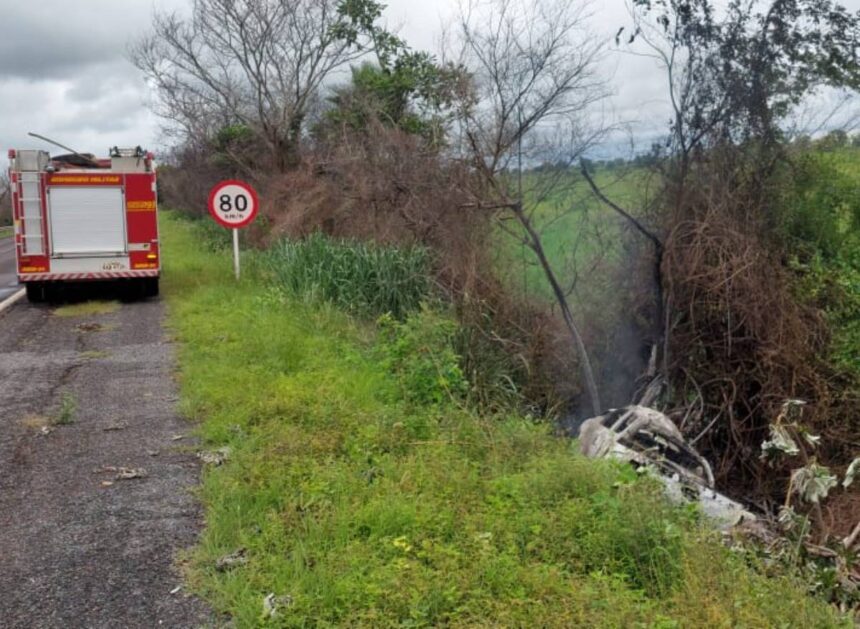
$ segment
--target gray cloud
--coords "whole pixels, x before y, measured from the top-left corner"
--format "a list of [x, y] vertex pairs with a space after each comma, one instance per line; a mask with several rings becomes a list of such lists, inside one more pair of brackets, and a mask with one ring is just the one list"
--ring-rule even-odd
[[[145, 104], [151, 96], [136, 69], [124, 58], [129, 42], [147, 33], [154, 8], [186, 11], [192, 0], [20, 0], [0, 0], [0, 168], [4, 164], [6, 149], [43, 146], [25, 134], [30, 130], [40, 132], [84, 151], [103, 153], [109, 145], [122, 144], [156, 147], [161, 143], [158, 121]], [[624, 125], [624, 132], [614, 135], [608, 152], [629, 152], [629, 137], [634, 138], [638, 149], [646, 148], [667, 129], [668, 114], [665, 76], [653, 60], [609, 50], [600, 65], [613, 94], [594, 115], [598, 119]], [[436, 52], [443, 29], [456, 16], [460, 0], [387, 0], [386, 20], [414, 47]], [[591, 29], [610, 46], [617, 27], [629, 23], [625, 0], [593, 0]], [[860, 10], [860, 0], [845, 0], [846, 6]]]
[[142, 1], [90, 0], [83, 2], [59, 2], [52, 0], [36, 2], [10, 1], [4, 0], [0, 9], [0, 77], [28, 78], [32, 80], [60, 79], [75, 75], [92, 64], [99, 64], [122, 56], [129, 36], [148, 23], [152, 12], [152, 3]]
[[84, 0], [80, 2], [0, 0], [0, 157], [0, 167], [4, 167], [6, 148], [54, 148], [27, 136], [28, 131], [39, 132], [80, 150], [102, 154], [112, 145], [143, 145], [153, 147], [158, 143], [157, 121], [145, 106], [147, 91], [143, 79], [125, 56], [128, 43], [148, 31], [154, 5], [170, 10], [187, 6], [183, 0], [129, 0]]

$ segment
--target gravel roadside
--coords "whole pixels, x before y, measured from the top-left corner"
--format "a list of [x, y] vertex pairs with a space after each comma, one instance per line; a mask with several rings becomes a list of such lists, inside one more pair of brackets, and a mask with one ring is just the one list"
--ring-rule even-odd
[[213, 625], [213, 616], [201, 602], [184, 594], [177, 568], [177, 552], [193, 544], [202, 522], [201, 510], [192, 494], [200, 472], [188, 434], [191, 427], [176, 414], [177, 388], [173, 378], [173, 349], [162, 328], [165, 308], [159, 300], [121, 305], [113, 312], [65, 317], [57, 316], [51, 307], [18, 303], [0, 315], [0, 627], [197, 627]]

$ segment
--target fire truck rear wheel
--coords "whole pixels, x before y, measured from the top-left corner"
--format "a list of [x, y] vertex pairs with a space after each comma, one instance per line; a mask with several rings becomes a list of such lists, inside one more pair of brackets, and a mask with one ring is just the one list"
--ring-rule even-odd
[[159, 294], [159, 278], [148, 278], [144, 280], [144, 291], [146, 297], [157, 297]]
[[26, 283], [26, 295], [29, 302], [36, 303], [44, 302], [46, 298], [45, 285], [41, 282], [35, 282], [31, 281]]

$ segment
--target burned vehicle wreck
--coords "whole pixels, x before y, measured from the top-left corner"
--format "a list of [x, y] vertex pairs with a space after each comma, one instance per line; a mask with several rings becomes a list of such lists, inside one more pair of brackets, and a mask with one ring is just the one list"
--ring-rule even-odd
[[618, 409], [613, 409], [602, 415], [588, 419], [581, 426], [579, 434], [581, 453], [591, 458], [612, 458], [627, 462], [644, 471], [651, 470], [664, 486], [668, 497], [675, 502], [694, 502], [700, 505], [703, 513], [720, 529], [727, 529], [744, 522], [756, 521], [756, 516], [739, 503], [714, 490], [714, 476], [710, 465], [684, 438], [673, 422], [663, 413], [645, 406], [632, 405]]

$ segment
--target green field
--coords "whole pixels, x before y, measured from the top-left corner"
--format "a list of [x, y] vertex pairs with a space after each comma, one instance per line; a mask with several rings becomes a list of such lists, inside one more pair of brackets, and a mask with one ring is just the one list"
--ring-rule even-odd
[[[480, 416], [457, 397], [447, 315], [425, 310], [396, 325], [377, 326], [311, 300], [286, 297], [254, 256], [247, 258], [242, 282], [232, 280], [229, 253], [205, 246], [195, 225], [167, 214], [163, 222], [166, 294], [170, 325], [179, 347], [181, 407], [190, 420], [198, 422], [204, 449], [219, 450], [226, 463], [206, 468], [199, 494], [205, 508], [205, 532], [186, 562], [190, 587], [240, 627], [361, 626], [722, 627], [845, 626], [832, 609], [786, 578], [765, 578], [749, 567], [754, 560], [724, 549], [718, 536], [705, 531], [695, 511], [668, 506], [656, 484], [614, 464], [583, 459], [570, 442], [553, 437], [551, 427], [520, 416]], [[217, 560], [239, 551], [244, 559], [231, 567], [219, 566]]]
[[[584, 298], [593, 298], [603, 292], [599, 287], [619, 265], [624, 254], [623, 238], [630, 228], [619, 215], [596, 198], [587, 183], [577, 171], [571, 170], [563, 174], [531, 172], [525, 175], [523, 183], [525, 206], [530, 209], [533, 223], [541, 235], [543, 245], [552, 266], [563, 286]], [[521, 230], [511, 221], [504, 221], [512, 233], [500, 231], [496, 245], [498, 269], [507, 276], [507, 283], [533, 298], [552, 299], [552, 292], [533, 252], [521, 243]], [[598, 168], [593, 174], [594, 181], [610, 199], [635, 215], [640, 215], [643, 203], [653, 194], [655, 184], [651, 175], [643, 169], [614, 169]]]
[[[523, 181], [525, 207], [530, 210], [532, 223], [539, 232], [545, 252], [585, 341], [603, 404], [616, 407], [629, 403], [635, 381], [644, 369], [642, 341], [650, 327], [647, 313], [654, 297], [652, 256], [653, 245], [631, 227], [628, 221], [596, 197], [581, 174], [573, 169], [558, 173], [529, 172]], [[533, 251], [522, 243], [521, 228], [512, 220], [505, 220], [496, 232], [494, 269], [513, 295], [557, 311], [556, 300], [550, 284]], [[644, 168], [597, 168], [591, 173], [595, 183], [608, 198], [635, 216], [642, 216], [644, 203], [655, 194], [653, 176]], [[576, 352], [569, 342], [560, 352]], [[577, 403], [568, 399], [565, 404]]]

